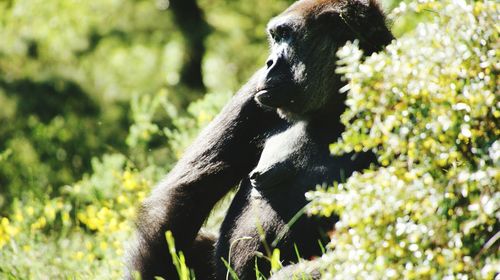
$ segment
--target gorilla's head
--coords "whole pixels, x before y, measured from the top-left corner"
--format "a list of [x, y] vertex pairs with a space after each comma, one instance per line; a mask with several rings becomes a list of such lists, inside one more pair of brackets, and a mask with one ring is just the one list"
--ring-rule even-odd
[[336, 60], [336, 51], [348, 41], [359, 40], [361, 47], [367, 55], [379, 50], [393, 39], [391, 32], [386, 27], [384, 15], [375, 1], [351, 0], [301, 0], [294, 4], [281, 14], [269, 22], [267, 30], [269, 35], [270, 49], [271, 53], [267, 61], [265, 70], [261, 78], [255, 98], [258, 103], [270, 107], [276, 108], [281, 115], [288, 118], [304, 118], [320, 110], [333, 99], [343, 106], [344, 96], [337, 94], [339, 88], [343, 85], [339, 76], [335, 74]]

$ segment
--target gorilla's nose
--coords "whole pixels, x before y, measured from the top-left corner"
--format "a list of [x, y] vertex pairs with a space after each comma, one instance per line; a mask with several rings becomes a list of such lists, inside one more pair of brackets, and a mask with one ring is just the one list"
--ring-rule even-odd
[[268, 69], [272, 68], [275, 64], [276, 59], [272, 58], [271, 58], [267, 60], [266, 63], [267, 69]]
[[258, 183], [258, 180], [261, 174], [259, 173], [261, 172], [256, 171], [252, 171], [249, 175], [250, 182], [253, 187], [257, 187]]

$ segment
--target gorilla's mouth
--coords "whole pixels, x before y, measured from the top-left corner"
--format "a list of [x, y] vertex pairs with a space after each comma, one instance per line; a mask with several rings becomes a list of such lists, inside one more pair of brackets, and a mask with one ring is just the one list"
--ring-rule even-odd
[[283, 98], [277, 98], [278, 96], [283, 94], [278, 94], [272, 89], [263, 89], [265, 90], [260, 90], [255, 96], [255, 100], [260, 104], [270, 107], [276, 108], [281, 106], [283, 102], [282, 101]]
[[285, 106], [291, 102], [292, 96], [291, 86], [287, 84], [282, 84], [259, 89], [254, 98], [260, 104], [270, 107], [276, 108], [280, 107]]
[[276, 84], [278, 85], [274, 85], [265, 87], [259, 89], [258, 88], [257, 95], [262, 94], [268, 94], [272, 92], [279, 91], [282, 89], [286, 88], [288, 86], [281, 84]]

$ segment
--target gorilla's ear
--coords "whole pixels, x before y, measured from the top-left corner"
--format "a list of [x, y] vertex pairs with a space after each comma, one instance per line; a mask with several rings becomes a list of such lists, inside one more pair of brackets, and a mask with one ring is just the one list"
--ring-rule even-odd
[[336, 25], [336, 30], [340, 26], [345, 29], [345, 33], [350, 34], [346, 37], [359, 40], [361, 49], [368, 55], [380, 50], [391, 42], [394, 38], [387, 26], [385, 16], [377, 1], [373, 0], [348, 0], [339, 4], [329, 6], [322, 9], [317, 16], [322, 22], [331, 25]]
[[392, 34], [387, 26], [386, 17], [379, 4], [376, 0], [348, 0], [346, 4], [341, 11], [340, 15], [344, 22], [353, 33], [356, 38], [360, 41], [360, 47], [364, 50], [365, 54], [369, 55], [374, 52], [380, 51], [394, 39]]

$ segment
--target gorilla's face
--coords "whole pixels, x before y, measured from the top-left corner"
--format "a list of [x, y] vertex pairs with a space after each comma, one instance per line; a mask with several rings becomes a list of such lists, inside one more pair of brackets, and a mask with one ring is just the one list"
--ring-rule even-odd
[[301, 45], [304, 45], [303, 38], [304, 29], [303, 18], [297, 16], [294, 18], [290, 15], [283, 14], [269, 22], [267, 31], [269, 36], [270, 51], [270, 55], [266, 63], [266, 70], [262, 77], [260, 89], [256, 96], [256, 100], [260, 103], [267, 106], [275, 108], [280, 108], [288, 110], [292, 110], [295, 104], [300, 103], [299, 97], [303, 96], [303, 91], [307, 82], [305, 70], [305, 64], [299, 52]]
[[339, 32], [327, 30], [326, 25], [322, 24], [324, 20], [320, 17], [309, 17], [304, 6], [294, 5], [280, 15], [269, 22], [267, 30], [269, 35], [270, 49], [270, 55], [266, 63], [266, 69], [261, 81], [258, 93], [255, 98], [260, 104], [278, 109], [281, 114], [287, 116], [303, 116], [320, 108], [339, 86], [335, 84], [338, 80], [335, 76], [335, 53], [340, 43], [345, 43], [345, 39], [340, 42]]
[[[337, 90], [343, 85], [339, 76], [335, 73], [336, 59], [336, 51], [349, 40], [360, 39], [362, 47], [368, 48], [369, 40], [365, 40], [371, 35], [380, 36], [370, 30], [370, 24], [366, 20], [374, 22], [378, 20], [383, 23], [383, 16], [379, 9], [370, 6], [375, 4], [371, 1], [359, 0], [301, 0], [294, 4], [284, 12], [269, 22], [267, 30], [269, 35], [270, 49], [270, 54], [255, 97], [256, 101], [263, 105], [277, 109], [280, 114], [286, 117], [304, 117], [319, 110], [329, 101], [343, 105], [344, 98]], [[382, 32], [392, 38], [389, 31], [385, 28]], [[357, 38], [359, 34], [369, 34], [361, 38]], [[385, 38], [381, 38], [384, 44], [389, 43]], [[353, 6], [357, 13], [350, 13]]]

